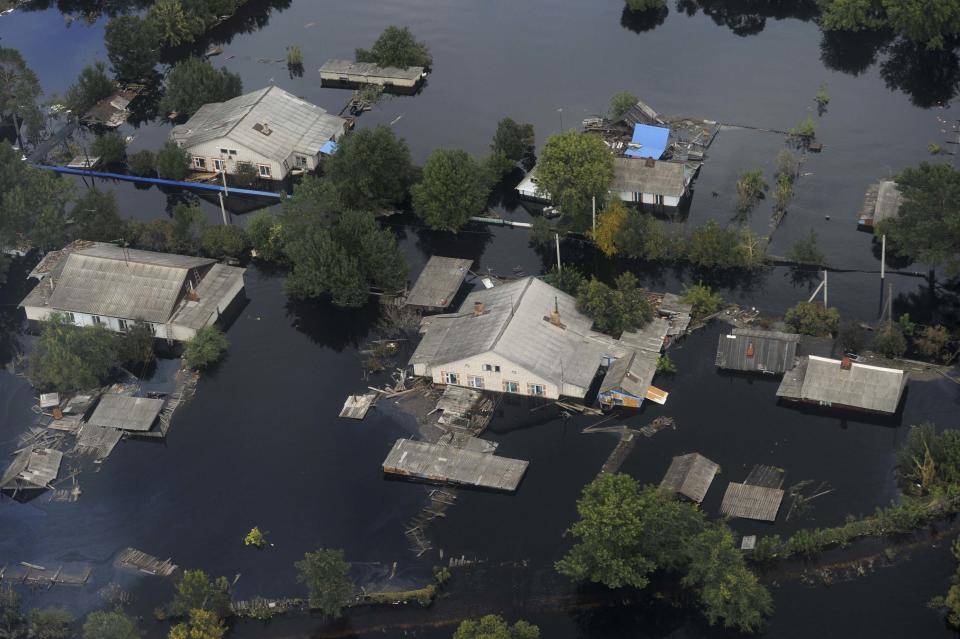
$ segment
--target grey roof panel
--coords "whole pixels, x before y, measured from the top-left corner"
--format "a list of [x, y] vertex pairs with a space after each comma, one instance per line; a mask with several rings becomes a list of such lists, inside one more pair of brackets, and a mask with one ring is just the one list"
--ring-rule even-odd
[[242, 285], [245, 269], [217, 263], [213, 265], [196, 287], [197, 301], [183, 300], [171, 320], [174, 324], [186, 326], [195, 329], [199, 329], [216, 321], [219, 316], [218, 311], [227, 306], [231, 301], [226, 295], [239, 283]]
[[610, 187], [612, 191], [623, 192], [645, 193], [673, 197], [681, 197], [696, 171], [696, 167], [679, 163], [641, 159], [614, 158], [614, 177]]
[[635, 397], [644, 398], [655, 374], [659, 353], [645, 350], [639, 350], [614, 361], [608, 369], [601, 383], [599, 392], [603, 393], [613, 390], [623, 391]]
[[152, 427], [164, 406], [164, 400], [144, 397], [136, 397], [114, 394], [104, 394], [101, 399], [87, 423], [92, 425], [134, 431], [149, 431]]
[[733, 334], [720, 334], [715, 364], [720, 368], [749, 372], [784, 373], [792, 368], [795, 363], [797, 346], [800, 339], [800, 335], [753, 329], [734, 329]]
[[702, 502], [715, 476], [719, 469], [719, 465], [698, 453], [690, 453], [690, 454], [674, 457], [668, 470], [660, 484], [661, 488], [681, 494], [698, 503]]
[[406, 299], [406, 305], [430, 308], [445, 308], [451, 304], [472, 265], [473, 260], [436, 256], [432, 256], [423, 269]]
[[852, 362], [849, 370], [842, 370], [841, 361], [817, 356], [809, 356], [804, 361], [805, 367], [786, 375], [777, 392], [777, 396], [829, 405], [837, 405], [888, 413], [895, 413], [907, 382], [908, 374], [903, 370], [879, 367]]
[[319, 70], [321, 74], [333, 74], [380, 77], [407, 80], [416, 80], [421, 77], [424, 71], [424, 67], [409, 67], [405, 69], [393, 67], [381, 67], [372, 63], [365, 63], [336, 59], [332, 59], [325, 62]]

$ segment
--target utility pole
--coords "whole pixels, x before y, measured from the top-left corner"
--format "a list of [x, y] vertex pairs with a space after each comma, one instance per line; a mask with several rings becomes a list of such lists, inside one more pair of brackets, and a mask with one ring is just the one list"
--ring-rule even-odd
[[559, 113], [560, 123], [560, 131], [562, 134], [563, 130], [563, 126], [562, 115], [563, 111], [562, 108], [558, 108], [557, 111]]
[[226, 178], [226, 174], [225, 170], [221, 170], [221, 174], [223, 182], [224, 194], [228, 196], [229, 195], [227, 183]]
[[883, 234], [882, 237], [881, 263], [881, 282], [882, 284], [885, 277], [885, 246], [886, 242], [885, 238], [885, 234]]
[[828, 308], [828, 284], [827, 280], [828, 276], [828, 271], [824, 268], [824, 282], [823, 280], [824, 286], [823, 290], [824, 296], [824, 308]]
[[596, 235], [596, 199], [594, 195], [592, 198], [592, 225], [594, 236]]
[[560, 256], [560, 246], [559, 237], [558, 233], [555, 233], [556, 250], [557, 260], [557, 268], [558, 274], [562, 272], [562, 268]]
[[229, 224], [225, 208], [224, 201], [224, 196], [222, 192], [218, 193], [219, 199], [222, 215], [224, 226]]

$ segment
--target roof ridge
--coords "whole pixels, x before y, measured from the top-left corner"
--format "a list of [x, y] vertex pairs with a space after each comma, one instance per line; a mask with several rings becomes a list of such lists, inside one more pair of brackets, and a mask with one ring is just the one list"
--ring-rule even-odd
[[517, 297], [516, 302], [512, 301], [511, 306], [510, 314], [506, 321], [502, 325], [497, 335], [488, 350], [495, 350], [506, 330], [509, 326], [516, 315], [517, 310], [532, 282], [535, 278], [532, 276], [528, 276], [526, 283], [523, 289]]
[[[229, 137], [239, 124], [244, 121], [261, 102], [270, 91], [278, 85], [272, 84], [262, 89], [259, 90], [263, 92], [249, 108], [244, 115], [237, 119], [237, 121], [220, 137]], [[219, 103], [223, 104], [229, 100]], [[243, 97], [242, 96], [235, 96], [237, 97]]]

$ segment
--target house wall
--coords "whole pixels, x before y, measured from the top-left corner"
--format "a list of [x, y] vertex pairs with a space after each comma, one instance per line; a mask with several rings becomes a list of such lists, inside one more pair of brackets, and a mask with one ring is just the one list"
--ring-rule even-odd
[[[648, 204], [653, 205], [657, 204], [656, 197], [652, 194], [624, 191], [617, 194], [623, 202]], [[670, 196], [664, 196], [661, 206], [674, 208], [679, 206], [682, 198]]]
[[[214, 160], [224, 160], [226, 173], [233, 175], [237, 173], [238, 163], [249, 162], [259, 171], [259, 165], [266, 165], [270, 167], [270, 180], [283, 180], [294, 166], [292, 153], [285, 167], [283, 163], [265, 157], [226, 138], [220, 138], [216, 140], [184, 148], [190, 156], [190, 168], [196, 170], [215, 171]], [[196, 157], [204, 158], [206, 167], [198, 170], [193, 162]], [[309, 166], [312, 160], [312, 167], [316, 168], [317, 158], [307, 156]], [[228, 154], [222, 154], [219, 149], [228, 149]], [[237, 150], [237, 155], [230, 155], [229, 150]]]
[[323, 72], [321, 75], [321, 81], [363, 84], [371, 84], [383, 86], [393, 86], [407, 88], [412, 88], [416, 86], [421, 78], [412, 79], [412, 80], [388, 77], [363, 75], [346, 73]]
[[[497, 392], [505, 392], [503, 382], [508, 381], [518, 382], [518, 395], [532, 395], [528, 385], [538, 384], [544, 387], [544, 398], [559, 399], [559, 389], [557, 385], [515, 364], [495, 353], [487, 353], [470, 358], [429, 368], [425, 365], [415, 365], [415, 373], [431, 377], [436, 384], [445, 384], [444, 373], [456, 373], [459, 377], [457, 385], [468, 387], [468, 376], [483, 377], [484, 389]], [[494, 370], [484, 370], [484, 365], [490, 365]], [[499, 373], [495, 370], [497, 366], [501, 367]]]
[[[153, 327], [154, 333], [157, 338], [170, 339], [177, 341], [187, 341], [195, 335], [196, 331], [188, 327], [146, 322]], [[28, 320], [35, 322], [47, 321], [52, 314], [59, 311], [47, 307], [25, 306], [24, 310]], [[128, 327], [133, 325], [136, 320], [132, 318], [118, 318], [103, 316], [98, 316], [100, 321], [98, 324], [109, 330], [120, 333], [125, 332], [121, 327], [121, 320], [126, 321]], [[82, 313], [68, 313], [67, 316], [73, 318], [73, 324], [80, 327], [97, 325], [93, 315]]]
[[599, 397], [600, 402], [604, 407], [617, 406], [622, 406], [630, 408], [639, 408], [643, 402], [643, 398], [639, 398], [629, 394], [616, 390], [612, 390], [604, 393]]

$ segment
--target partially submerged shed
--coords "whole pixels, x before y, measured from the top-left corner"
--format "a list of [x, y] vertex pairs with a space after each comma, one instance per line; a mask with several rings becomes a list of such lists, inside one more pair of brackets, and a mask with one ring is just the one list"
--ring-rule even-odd
[[421, 480], [510, 491], [515, 491], [530, 462], [465, 449], [405, 439], [398, 439], [383, 463], [383, 472]]
[[888, 414], [896, 412], [908, 380], [907, 371], [857, 363], [846, 357], [840, 360], [811, 355], [801, 359], [797, 366], [785, 375], [776, 394], [786, 400], [816, 404], [828, 407], [848, 408]]
[[895, 182], [891, 180], [886, 180], [874, 185], [868, 190], [864, 201], [864, 205], [858, 223], [861, 228], [871, 229], [878, 223], [884, 220], [893, 218], [897, 216], [902, 202], [902, 196]]
[[755, 329], [735, 328], [731, 334], [720, 335], [716, 357], [717, 368], [748, 372], [759, 372], [771, 374], [782, 374], [793, 368], [795, 364], [797, 348], [801, 335], [774, 331]]
[[699, 169], [700, 165], [659, 161], [652, 158], [642, 159], [614, 158], [614, 176], [610, 188], [622, 201], [670, 207], [677, 207], [688, 194], [690, 185]]
[[721, 511], [724, 516], [744, 518], [774, 522], [784, 495], [784, 490], [777, 488], [772, 488], [741, 483], [731, 482], [728, 487], [721, 505]]
[[319, 70], [322, 86], [376, 85], [387, 88], [396, 88], [412, 90], [426, 77], [426, 71], [424, 67], [409, 67], [404, 69], [393, 67], [381, 67], [375, 64], [336, 59], [330, 59]]
[[438, 256], [432, 256], [422, 271], [405, 300], [405, 305], [417, 307], [430, 311], [442, 311], [451, 305], [473, 263], [473, 260]]
[[[606, 372], [600, 386], [598, 399], [601, 405], [606, 408], [621, 406], [632, 408], [639, 408], [644, 399], [648, 399], [648, 392], [655, 374], [660, 351], [635, 350], [611, 363]], [[657, 403], [665, 403], [665, 396], [663, 400]]]
[[719, 465], [698, 453], [692, 453], [684, 455], [673, 457], [671, 464], [660, 484], [661, 488], [680, 494], [697, 503], [701, 503], [715, 476], [719, 469]]
[[15, 494], [28, 490], [43, 490], [49, 488], [51, 483], [57, 478], [63, 455], [60, 451], [49, 448], [39, 448], [35, 449], [25, 449], [18, 454], [0, 479], [0, 490]]
[[157, 420], [164, 405], [164, 400], [145, 397], [134, 397], [116, 394], [105, 394], [101, 398], [99, 403], [87, 422], [91, 425], [135, 432], [145, 432], [151, 430]]

